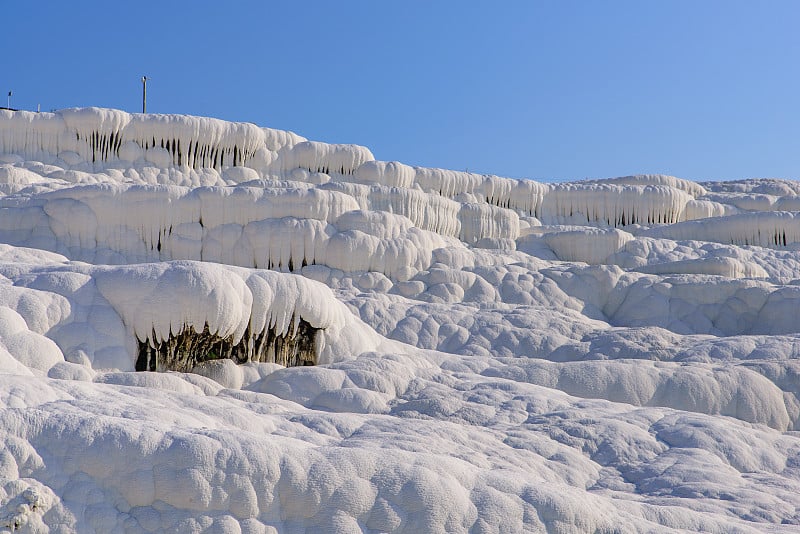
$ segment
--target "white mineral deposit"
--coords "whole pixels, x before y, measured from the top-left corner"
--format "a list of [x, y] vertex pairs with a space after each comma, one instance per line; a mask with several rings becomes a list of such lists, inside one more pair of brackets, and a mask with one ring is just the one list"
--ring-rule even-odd
[[86, 108], [44, 113], [0, 111], [0, 531], [54, 532], [414, 533], [457, 532], [798, 532], [800, 521], [800, 189], [795, 182], [773, 180], [703, 183], [658, 174], [555, 184], [377, 161], [367, 147], [311, 141], [289, 132], [206, 118]]

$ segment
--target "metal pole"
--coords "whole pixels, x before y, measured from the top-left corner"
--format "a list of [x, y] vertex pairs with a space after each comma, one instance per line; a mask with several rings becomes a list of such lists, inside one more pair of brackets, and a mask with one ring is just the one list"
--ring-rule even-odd
[[11, 109], [10, 104], [10, 99], [12, 95], [12, 91], [10, 91], [8, 92], [7, 107], [9, 109]]
[[143, 114], [146, 113], [146, 109], [147, 87], [147, 82], [148, 78], [145, 76], [142, 77], [143, 89], [142, 111]]

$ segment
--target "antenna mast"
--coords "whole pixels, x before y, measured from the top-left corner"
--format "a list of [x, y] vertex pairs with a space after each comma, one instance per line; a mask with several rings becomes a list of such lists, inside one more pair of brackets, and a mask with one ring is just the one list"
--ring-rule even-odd
[[148, 77], [143, 75], [142, 80], [143, 85], [142, 104], [142, 114], [146, 113], [147, 95], [147, 83]]

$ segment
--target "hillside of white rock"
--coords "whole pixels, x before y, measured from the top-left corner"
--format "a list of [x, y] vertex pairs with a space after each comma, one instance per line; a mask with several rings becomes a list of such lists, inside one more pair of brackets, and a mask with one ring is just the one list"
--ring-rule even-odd
[[0, 111], [0, 532], [190, 532], [279, 533], [322, 532], [798, 532], [800, 517], [800, 183], [774, 179], [706, 183], [653, 174], [557, 185], [377, 161], [367, 147], [311, 142], [293, 133], [205, 118], [88, 108], [46, 113]]

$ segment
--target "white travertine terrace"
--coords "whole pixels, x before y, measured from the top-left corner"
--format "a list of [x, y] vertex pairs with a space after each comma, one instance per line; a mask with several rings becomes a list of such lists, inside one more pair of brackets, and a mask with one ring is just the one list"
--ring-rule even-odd
[[800, 185], [777, 179], [703, 183], [658, 174], [556, 184], [378, 161], [367, 147], [310, 141], [294, 133], [206, 118], [88, 108], [39, 113], [0, 111], [0, 531], [61, 532], [794, 532], [800, 523], [800, 363], [800, 225]]

